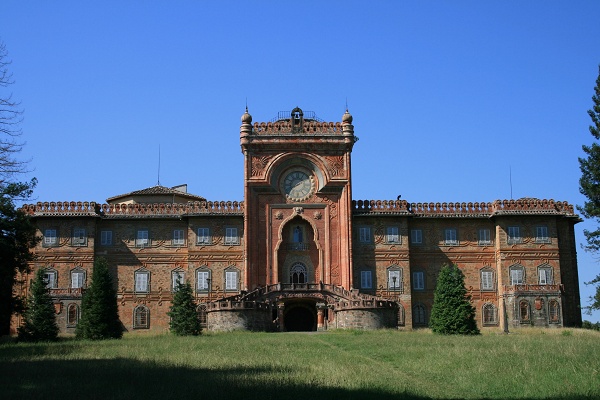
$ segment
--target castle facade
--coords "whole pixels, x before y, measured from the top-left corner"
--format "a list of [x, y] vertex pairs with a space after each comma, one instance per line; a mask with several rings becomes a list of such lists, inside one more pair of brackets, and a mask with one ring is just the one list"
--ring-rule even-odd
[[[194, 290], [200, 320], [206, 329], [221, 330], [311, 331], [338, 328], [390, 328], [409, 329], [427, 326], [438, 272], [444, 264], [455, 264], [462, 270], [480, 329], [508, 330], [521, 326], [556, 327], [581, 325], [581, 320], [574, 226], [580, 220], [569, 203], [535, 199], [501, 200], [485, 203], [409, 203], [404, 200], [356, 200], [352, 198], [351, 153], [356, 140], [351, 115], [346, 111], [341, 122], [323, 122], [313, 113], [296, 108], [268, 122], [254, 123], [247, 109], [241, 119], [240, 142], [244, 160], [244, 200], [213, 202], [187, 192], [187, 186], [170, 188], [158, 186], [109, 198], [105, 204], [90, 202], [40, 202], [22, 207], [37, 225], [42, 241], [32, 250], [36, 255], [29, 274], [22, 276], [16, 290], [25, 296], [35, 270], [44, 269], [62, 332], [73, 332], [81, 313], [81, 297], [90, 281], [94, 260], [101, 256], [108, 261], [118, 295], [120, 318], [125, 330], [132, 332], [161, 331], [168, 330], [171, 299], [178, 282], [189, 281]], [[13, 331], [21, 323], [18, 317], [14, 318]]]

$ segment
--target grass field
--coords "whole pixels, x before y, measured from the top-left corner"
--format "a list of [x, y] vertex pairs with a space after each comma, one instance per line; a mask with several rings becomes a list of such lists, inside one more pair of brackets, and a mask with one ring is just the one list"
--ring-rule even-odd
[[383, 331], [338, 331], [323, 333], [223, 333], [181, 338], [170, 335], [151, 336], [129, 335], [120, 340], [93, 342], [68, 339], [48, 344], [0, 343], [0, 399], [211, 399], [382, 399], [556, 399], [600, 399], [600, 332], [580, 330], [538, 330], [530, 329], [507, 335], [490, 334], [474, 337], [437, 336], [425, 331], [413, 332]]

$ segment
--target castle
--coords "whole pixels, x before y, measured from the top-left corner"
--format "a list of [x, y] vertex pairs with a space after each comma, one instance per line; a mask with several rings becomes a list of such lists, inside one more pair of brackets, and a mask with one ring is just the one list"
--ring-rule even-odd
[[[28, 275], [22, 276], [15, 290], [24, 295], [35, 270], [42, 268], [55, 303], [58, 323], [62, 332], [73, 332], [81, 314], [81, 296], [90, 281], [94, 260], [99, 256], [108, 260], [118, 295], [120, 319], [127, 332], [168, 330], [168, 312], [176, 282], [189, 281], [193, 288], [202, 325], [211, 330], [315, 331], [336, 328], [380, 329], [385, 328], [409, 329], [427, 326], [438, 272], [444, 264], [455, 264], [465, 273], [465, 283], [476, 312], [477, 323], [481, 329], [508, 330], [517, 326], [556, 327], [581, 325], [581, 320], [574, 226], [580, 220], [569, 203], [529, 198], [478, 203], [409, 203], [404, 200], [353, 200], [351, 181], [351, 152], [356, 141], [351, 113], [346, 111], [341, 122], [324, 122], [313, 113], [296, 108], [289, 112], [280, 112], [272, 122], [253, 123], [248, 110], [241, 117], [240, 142], [244, 160], [244, 200], [213, 202], [188, 193], [185, 185], [172, 188], [157, 186], [113, 197], [104, 204], [89, 202], [39, 202], [21, 208], [32, 217], [43, 240], [32, 250], [37, 256]], [[14, 318], [12, 329], [20, 324], [19, 316]]]

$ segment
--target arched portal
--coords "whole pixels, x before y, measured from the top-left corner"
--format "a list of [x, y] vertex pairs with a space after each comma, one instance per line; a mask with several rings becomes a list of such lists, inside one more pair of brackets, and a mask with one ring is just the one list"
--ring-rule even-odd
[[311, 331], [316, 331], [317, 327], [316, 308], [314, 303], [310, 302], [297, 302], [299, 303], [287, 304], [284, 315], [284, 326], [286, 331], [304, 332]]

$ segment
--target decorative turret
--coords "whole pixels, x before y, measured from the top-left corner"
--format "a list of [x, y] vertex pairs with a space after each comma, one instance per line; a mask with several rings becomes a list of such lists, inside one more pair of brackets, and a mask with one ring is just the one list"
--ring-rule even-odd
[[353, 136], [354, 134], [354, 128], [352, 124], [353, 118], [351, 114], [349, 112], [347, 108], [342, 118], [342, 131], [344, 136]]
[[242, 124], [240, 128], [240, 141], [242, 146], [246, 145], [248, 142], [248, 136], [252, 134], [252, 117], [248, 112], [248, 107], [246, 106], [245, 112], [241, 117]]

